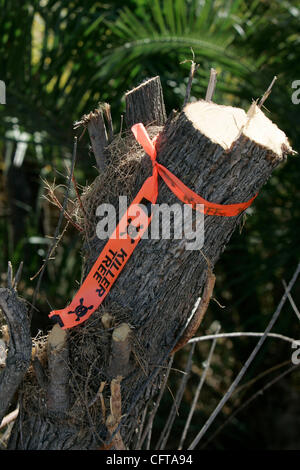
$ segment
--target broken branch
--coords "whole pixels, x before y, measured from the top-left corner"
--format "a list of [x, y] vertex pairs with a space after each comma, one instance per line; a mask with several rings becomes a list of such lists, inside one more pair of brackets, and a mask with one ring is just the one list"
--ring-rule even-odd
[[215, 283], [215, 276], [208, 267], [208, 273], [206, 283], [201, 301], [192, 318], [188, 324], [186, 329], [183, 335], [172, 351], [173, 354], [180, 349], [194, 336], [198, 329], [207, 310], [213, 290]]
[[29, 324], [25, 303], [18, 298], [16, 292], [12, 289], [0, 288], [0, 307], [7, 321], [10, 336], [8, 354], [7, 353], [6, 366], [0, 376], [0, 423], [4, 415], [12, 400], [13, 396], [21, 382], [29, 366], [31, 357], [31, 340]]
[[47, 404], [48, 412], [58, 415], [63, 414], [69, 409], [69, 392], [68, 385], [69, 381], [68, 354], [67, 335], [66, 331], [61, 329], [59, 325], [55, 324], [50, 333], [48, 339], [48, 346], [47, 350], [48, 356], [48, 360], [49, 380], [47, 392]]
[[129, 362], [131, 350], [130, 337], [131, 330], [127, 323], [122, 323], [114, 329], [112, 336], [112, 349], [110, 369], [110, 373], [111, 377], [116, 377], [120, 375], [124, 377], [126, 376], [129, 368]]

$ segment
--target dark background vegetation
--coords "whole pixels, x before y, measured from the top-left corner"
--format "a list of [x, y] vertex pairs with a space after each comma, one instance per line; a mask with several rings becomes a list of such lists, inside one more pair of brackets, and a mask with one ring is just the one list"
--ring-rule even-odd
[[[299, 105], [292, 104], [292, 82], [300, 79], [300, 4], [295, 1], [131, 0], [124, 2], [119, 1], [43, 0], [36, 1], [0, 0], [0, 79], [6, 82], [7, 105], [0, 105], [0, 260], [1, 284], [5, 285], [8, 259], [16, 268], [22, 259], [24, 266], [19, 293], [31, 303], [36, 280], [30, 280], [42, 264], [60, 212], [44, 199], [44, 178], [59, 185], [56, 195], [62, 197], [72, 150], [73, 122], [105, 100], [111, 104], [115, 131], [119, 131], [121, 115], [124, 111], [124, 93], [148, 77], [160, 74], [168, 112], [182, 107], [193, 50], [200, 67], [193, 82], [192, 99], [204, 98], [211, 66], [218, 70], [218, 83], [214, 99], [217, 103], [238, 106], [247, 110], [251, 102], [262, 95], [275, 74], [278, 78], [264, 112], [287, 134], [294, 149], [300, 151]], [[219, 322], [223, 332], [264, 330], [284, 291], [282, 280], [289, 281], [300, 257], [299, 158], [296, 154], [276, 170], [247, 215], [244, 226], [236, 232], [216, 268], [217, 281], [214, 295], [225, 308], [212, 301], [199, 335], [214, 331], [215, 322]], [[276, 385], [237, 416], [207, 446], [211, 449], [236, 448], [299, 449], [300, 420], [299, 375], [297, 371]], [[33, 325], [33, 334], [50, 327], [46, 316], [52, 307], [63, 307], [77, 289], [81, 274], [80, 235], [70, 225], [45, 273], [39, 295]], [[210, 371], [187, 440], [191, 440], [219, 401], [254, 346], [256, 338], [237, 338], [218, 342]], [[269, 338], [242, 382], [248, 385], [233, 397], [223, 410], [207, 437], [244, 401], [287, 367], [281, 364], [291, 359], [291, 344]], [[175, 446], [182, 430], [210, 343], [205, 341], [196, 350], [193, 369], [173, 431], [170, 446]], [[83, 186], [97, 175], [86, 134], [79, 143], [75, 180]], [[300, 340], [299, 320], [287, 302], [273, 330]], [[172, 403], [172, 395], [167, 391], [155, 423], [154, 435], [158, 436]], [[168, 387], [175, 393], [180, 374], [172, 371]], [[188, 347], [176, 358], [176, 368], [184, 367]], [[293, 290], [294, 302], [300, 306], [300, 286], [298, 281]], [[277, 364], [278, 370], [260, 375]]]

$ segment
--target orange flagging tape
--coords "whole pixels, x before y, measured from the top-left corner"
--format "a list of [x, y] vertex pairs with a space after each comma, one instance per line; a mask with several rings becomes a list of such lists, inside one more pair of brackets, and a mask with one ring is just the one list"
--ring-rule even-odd
[[[206, 215], [227, 216], [236, 216], [249, 207], [256, 196], [244, 203], [223, 205], [209, 202], [204, 199], [184, 185], [180, 180], [165, 167], [156, 161], [155, 139], [151, 140], [143, 124], [139, 123], [132, 126], [132, 131], [136, 139], [150, 157], [153, 165], [153, 173], [144, 183], [106, 244], [103, 250], [70, 304], [64, 309], [51, 311], [49, 316], [52, 320], [57, 321], [63, 329], [71, 328], [87, 320], [103, 301], [107, 295], [120, 274], [135, 248], [150, 224], [152, 217], [152, 205], [156, 203], [158, 194], [158, 174], [163, 179], [173, 193], [183, 202], [191, 205], [194, 209], [203, 211]], [[199, 208], [198, 204], [204, 206]]]

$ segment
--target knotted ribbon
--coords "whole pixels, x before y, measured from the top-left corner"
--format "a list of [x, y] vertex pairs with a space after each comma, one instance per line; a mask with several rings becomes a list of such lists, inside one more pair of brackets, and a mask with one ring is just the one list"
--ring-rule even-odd
[[179, 200], [208, 215], [233, 217], [238, 215], [251, 205], [256, 196], [246, 202], [237, 204], [217, 204], [207, 201], [190, 189], [164, 166], [156, 161], [156, 137], [152, 142], [143, 124], [139, 123], [132, 126], [132, 131], [137, 141], [151, 158], [153, 168], [152, 175], [147, 178], [111, 236], [70, 304], [64, 309], [51, 311], [49, 316], [52, 320], [57, 321], [63, 329], [71, 328], [87, 320], [103, 301], [116, 281], [143, 235], [150, 224], [153, 216], [152, 205], [156, 203], [158, 195], [158, 177], [160, 176]]

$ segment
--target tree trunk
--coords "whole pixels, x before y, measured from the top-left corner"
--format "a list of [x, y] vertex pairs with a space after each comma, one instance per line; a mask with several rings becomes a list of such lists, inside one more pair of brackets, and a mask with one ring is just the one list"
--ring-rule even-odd
[[[146, 404], [159, 390], [170, 354], [182, 336], [193, 307], [205, 288], [208, 276], [242, 218], [243, 214], [232, 217], [204, 215], [205, 236], [202, 250], [186, 250], [186, 239], [142, 239], [101, 307], [83, 324], [68, 332], [68, 356], [63, 348], [64, 359], [69, 365], [60, 382], [61, 386], [56, 408], [54, 382], [57, 378], [57, 370], [52, 364], [59, 364], [62, 358], [48, 358], [48, 364], [44, 364], [50, 386], [42, 387], [31, 370], [23, 385], [23, 404], [9, 443], [9, 449], [71, 449], [116, 448], [119, 444], [131, 449]], [[187, 186], [207, 200], [221, 204], [233, 204], [247, 201], [259, 191], [274, 169], [291, 150], [285, 137], [281, 135], [279, 150], [255, 140], [248, 124], [240, 125], [240, 131], [231, 144], [223, 145], [221, 137], [213, 138], [207, 130], [203, 133], [202, 114], [214, 123], [215, 113], [229, 112], [220, 131], [216, 128], [216, 134], [226, 134], [225, 130], [232, 109], [202, 102], [188, 105], [179, 113], [173, 112], [165, 123], [165, 111], [159, 78], [155, 76], [126, 95], [126, 123], [130, 126], [136, 122], [143, 122], [152, 136], [160, 132], [157, 144], [157, 161], [165, 166]], [[93, 127], [93, 136], [99, 149], [103, 148], [103, 158], [97, 154], [98, 167], [103, 169], [92, 187], [87, 190], [82, 198], [86, 213], [82, 220], [89, 218], [85, 231], [90, 237], [83, 242], [83, 280], [98, 257], [106, 242], [95, 235], [97, 220], [93, 211], [96, 204], [91, 198], [107, 181], [106, 167], [116, 165], [116, 152], [131, 153], [133, 148], [138, 158], [127, 163], [118, 157], [120, 172], [110, 173], [110, 185], [114, 193], [103, 197], [102, 202], [113, 202], [118, 212], [118, 195], [127, 195], [132, 198], [152, 171], [150, 159], [138, 147], [130, 133], [123, 137], [117, 136], [107, 148], [102, 147]], [[123, 418], [114, 422], [113, 432], [108, 432], [108, 415], [112, 415], [111, 403], [112, 393], [110, 385], [121, 374], [121, 397], [118, 404]], [[183, 205], [160, 178], [158, 203]], [[121, 172], [121, 165], [131, 172], [129, 177], [130, 185], [114, 176]], [[66, 393], [65, 375], [69, 373], [69, 396], [63, 404], [61, 398]], [[29, 400], [30, 386], [35, 388], [36, 397]], [[104, 122], [102, 118], [100, 135], [108, 136], [103, 130]], [[251, 112], [262, 113], [253, 107]], [[278, 132], [272, 128], [266, 133]], [[96, 113], [98, 121], [101, 109]]]

